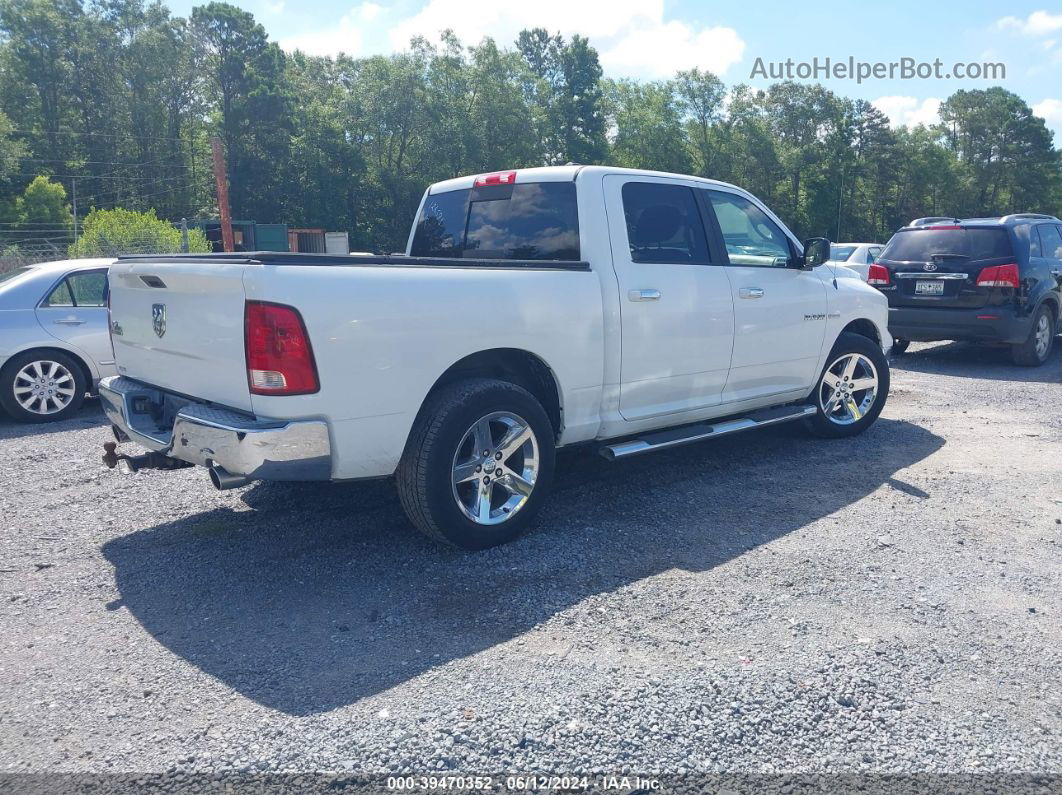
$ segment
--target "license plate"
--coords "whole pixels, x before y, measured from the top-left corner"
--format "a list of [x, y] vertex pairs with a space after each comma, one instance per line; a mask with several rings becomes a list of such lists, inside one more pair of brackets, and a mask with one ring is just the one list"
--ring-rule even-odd
[[943, 295], [944, 289], [944, 285], [943, 281], [917, 281], [915, 287], [915, 293], [918, 295]]

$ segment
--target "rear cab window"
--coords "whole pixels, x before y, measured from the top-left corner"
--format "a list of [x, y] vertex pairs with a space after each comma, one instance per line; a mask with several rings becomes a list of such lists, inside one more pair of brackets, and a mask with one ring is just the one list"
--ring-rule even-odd
[[1013, 256], [1013, 249], [1007, 229], [1002, 227], [950, 227], [942, 228], [924, 227], [898, 231], [888, 243], [879, 259], [896, 262], [928, 262], [938, 257], [952, 257], [975, 261], [1009, 258]]
[[488, 185], [427, 195], [415, 230], [410, 252], [412, 256], [439, 258], [474, 258], [478, 259], [580, 261], [579, 226], [575, 182], [531, 182], [506, 185]]
[[644, 182], [627, 182], [622, 189], [622, 200], [632, 262], [649, 263], [684, 263], [709, 264], [710, 258], [704, 227], [693, 189], [687, 186]]

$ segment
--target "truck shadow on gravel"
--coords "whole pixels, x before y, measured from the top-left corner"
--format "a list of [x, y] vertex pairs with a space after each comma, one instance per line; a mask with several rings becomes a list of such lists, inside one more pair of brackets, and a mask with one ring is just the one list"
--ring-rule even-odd
[[939, 343], [915, 348], [900, 356], [894, 356], [889, 361], [893, 370], [957, 377], [1033, 383], [1062, 383], [1062, 338], [1058, 338], [1047, 361], [1041, 367], [1026, 367], [1013, 364], [1009, 349], [1005, 347], [962, 342]]
[[169, 650], [258, 704], [296, 716], [325, 712], [398, 685], [436, 667], [512, 640], [586, 598], [674, 568], [701, 573], [865, 497], [941, 447], [944, 441], [918, 425], [881, 419], [870, 432], [856, 439], [836, 442], [809, 439], [797, 428], [784, 426], [609, 464], [587, 448], [559, 456], [556, 490], [531, 533], [509, 546], [472, 554], [440, 547], [422, 538], [405, 521], [390, 481], [350, 484], [259, 484], [243, 493], [248, 510], [212, 510], [108, 541], [102, 550], [114, 569], [121, 601], [148, 633]]

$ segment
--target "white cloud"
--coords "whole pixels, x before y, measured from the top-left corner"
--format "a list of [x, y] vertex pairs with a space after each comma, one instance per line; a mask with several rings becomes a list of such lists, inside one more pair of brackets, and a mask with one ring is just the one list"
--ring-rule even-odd
[[996, 22], [996, 28], [1003, 30], [1015, 30], [1028, 36], [1044, 36], [1062, 30], [1062, 14], [1051, 14], [1046, 11], [1041, 10], [1031, 13], [1025, 20], [1012, 16], [1003, 17]]
[[579, 34], [588, 37], [599, 52], [603, 68], [612, 76], [669, 77], [679, 69], [698, 67], [722, 74], [743, 57], [745, 43], [735, 30], [724, 27], [695, 27], [680, 21], [664, 21], [664, 0], [588, 0], [584, 2], [569, 0], [496, 0], [489, 2], [462, 0], [430, 0], [418, 13], [398, 23], [390, 32], [391, 45], [396, 49], [406, 49], [411, 37], [418, 35], [434, 41], [442, 29], [453, 28], [464, 43], [476, 43], [488, 36], [506, 46], [512, 43], [523, 28], [542, 27], [568, 36]]
[[347, 14], [341, 17], [338, 22], [327, 28], [279, 38], [280, 47], [288, 51], [300, 50], [314, 56], [336, 55], [343, 52], [352, 55], [361, 55], [363, 42], [363, 29], [367, 23], [376, 19], [382, 9], [377, 3], [365, 2], [355, 7]]
[[919, 124], [931, 125], [939, 121], [939, 108], [942, 101], [938, 98], [927, 98], [922, 100], [909, 96], [882, 96], [871, 103], [889, 117], [892, 126], [915, 126]]
[[1035, 115], [1044, 119], [1048, 127], [1054, 131], [1056, 139], [1062, 140], [1062, 100], [1053, 98], [1049, 98], [1032, 106], [1032, 110]]
[[726, 27], [712, 27], [695, 30], [683, 22], [672, 21], [638, 29], [633, 29], [610, 47], [603, 48], [600, 54], [603, 68], [610, 74], [644, 76], [662, 78], [674, 76], [675, 71], [697, 67], [721, 74], [741, 60], [745, 49], [745, 43], [734, 29]]

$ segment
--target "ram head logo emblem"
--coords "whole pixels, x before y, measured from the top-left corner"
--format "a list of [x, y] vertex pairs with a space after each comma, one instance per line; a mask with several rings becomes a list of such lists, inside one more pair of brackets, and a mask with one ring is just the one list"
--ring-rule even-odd
[[166, 314], [166, 304], [157, 303], [152, 305], [152, 317], [153, 329], [158, 338], [162, 338], [166, 332], [167, 325]]

